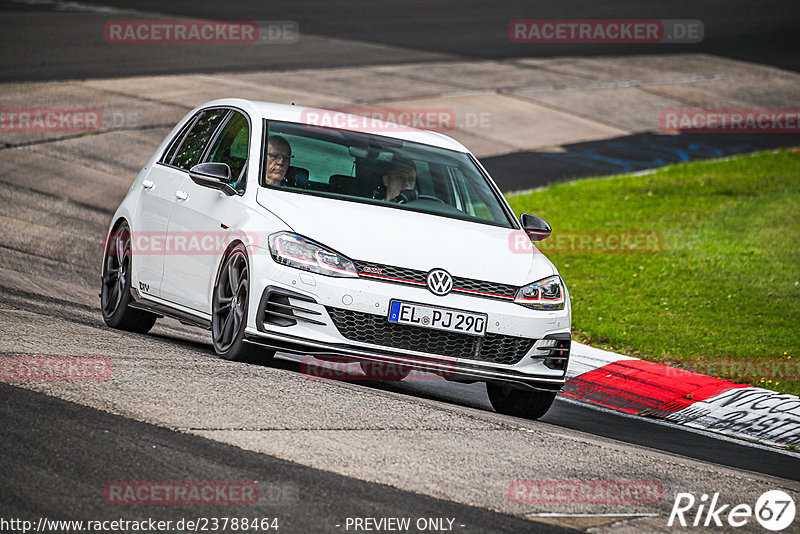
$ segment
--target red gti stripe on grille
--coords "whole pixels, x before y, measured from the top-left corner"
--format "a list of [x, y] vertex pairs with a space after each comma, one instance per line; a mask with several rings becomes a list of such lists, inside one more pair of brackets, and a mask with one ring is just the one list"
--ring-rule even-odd
[[485, 295], [507, 299], [513, 299], [514, 297], [486, 292], [455, 287], [452, 290], [457, 291], [480, 294]]
[[359, 275], [364, 276], [377, 278], [396, 281], [413, 284], [422, 285], [426, 284], [423, 282], [416, 281], [399, 278], [390, 277], [384, 276], [368, 273], [360, 272]]
[[[359, 272], [359, 275], [369, 277], [418, 285], [425, 285], [427, 283], [400, 278], [384, 276], [365, 272]], [[508, 300], [513, 300], [513, 296], [502, 295], [493, 293], [454, 287], [452, 291], [455, 291], [483, 295], [500, 298]]]

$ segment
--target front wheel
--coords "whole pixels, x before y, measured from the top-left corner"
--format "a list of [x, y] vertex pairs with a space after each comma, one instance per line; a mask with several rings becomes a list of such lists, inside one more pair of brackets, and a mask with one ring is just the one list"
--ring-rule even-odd
[[535, 420], [543, 416], [548, 411], [557, 395], [557, 391], [534, 391], [514, 389], [509, 386], [487, 383], [486, 387], [490, 402], [497, 413]]
[[249, 300], [249, 267], [244, 247], [238, 244], [224, 257], [214, 290], [212, 301], [212, 341], [215, 352], [224, 359], [241, 362], [255, 363], [269, 361], [276, 352], [248, 344], [244, 340]]

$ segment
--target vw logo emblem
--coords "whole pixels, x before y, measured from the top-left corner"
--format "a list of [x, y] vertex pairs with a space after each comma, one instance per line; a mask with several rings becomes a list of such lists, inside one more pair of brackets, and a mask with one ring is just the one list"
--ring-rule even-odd
[[426, 282], [428, 289], [434, 294], [438, 296], [443, 296], [449, 293], [453, 287], [453, 281], [451, 275], [446, 271], [442, 269], [433, 269], [427, 274]]

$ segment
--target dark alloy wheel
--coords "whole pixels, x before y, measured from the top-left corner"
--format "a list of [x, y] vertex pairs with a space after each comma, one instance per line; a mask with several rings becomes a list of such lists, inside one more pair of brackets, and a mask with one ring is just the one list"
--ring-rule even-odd
[[147, 333], [155, 323], [157, 316], [148, 312], [129, 307], [131, 300], [131, 261], [132, 257], [131, 236], [127, 223], [123, 222], [113, 231], [107, 240], [103, 264], [101, 294], [101, 309], [104, 321], [110, 327], [141, 333]]
[[216, 353], [225, 359], [243, 362], [255, 362], [268, 360], [274, 355], [274, 351], [261, 348], [244, 342], [244, 337], [248, 314], [249, 292], [249, 267], [244, 246], [238, 245], [226, 254], [221, 267], [214, 290], [212, 302], [212, 341]]
[[515, 389], [504, 385], [487, 383], [486, 388], [492, 406], [498, 413], [535, 420], [543, 416], [548, 411], [557, 395], [557, 391], [534, 391]]

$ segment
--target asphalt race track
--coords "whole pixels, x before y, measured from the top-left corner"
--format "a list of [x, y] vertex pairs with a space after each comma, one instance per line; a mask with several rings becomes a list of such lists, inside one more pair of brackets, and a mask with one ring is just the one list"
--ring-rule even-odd
[[[107, 482], [133, 476], [141, 480], [244, 480], [260, 482], [261, 502], [255, 506], [226, 506], [225, 515], [231, 516], [275, 518], [279, 514], [280, 531], [301, 532], [333, 531], [349, 517], [436, 517], [457, 518], [463, 532], [516, 532], [532, 528], [529, 520], [432, 498], [317, 470], [204, 439], [148, 425], [0, 383], [3, 398], [2, 417], [5, 424], [5, 435], [0, 447], [0, 464], [7, 480], [0, 492], [4, 517], [94, 520], [138, 518], [142, 513], [134, 507], [111, 506], [98, 498]], [[152, 515], [162, 520], [176, 521], [196, 514], [189, 506], [161, 506], [152, 509]], [[535, 529], [542, 532], [570, 532], [574, 530], [540, 523]], [[38, 473], [26, 484], [21, 484], [31, 473]]]
[[560, 181], [593, 176], [637, 172], [683, 161], [717, 158], [800, 144], [800, 134], [703, 134], [695, 133], [676, 135], [645, 133], [610, 139], [569, 144], [563, 147], [563, 152], [518, 152], [481, 159], [482, 163], [504, 191], [524, 190]]
[[[697, 2], [690, 0], [606, 4], [576, 0], [519, 2], [508, 0], [488, 3], [477, 0], [449, 0], [440, 2], [358, 1], [331, 2], [286, 0], [264, 2], [228, 1], [222, 10], [217, 2], [184, 0], [174, 2], [115, 0], [78, 2], [17, 0], [0, 2], [0, 13], [5, 12], [0, 64], [14, 67], [0, 72], [0, 80], [44, 80], [168, 73], [209, 72], [383, 64], [425, 59], [548, 57], [703, 52], [800, 71], [800, 39], [796, 30], [800, 17], [800, 8], [795, 2], [780, 0], [752, 3], [746, 0]], [[231, 50], [204, 46], [197, 51], [174, 45], [168, 54], [154, 54], [146, 50], [111, 50], [101, 45], [102, 25], [107, 19], [132, 18], [124, 14], [127, 9], [176, 17], [233, 20], [292, 20], [299, 23], [301, 34], [312, 36], [295, 46], [235, 47]], [[508, 33], [509, 20], [532, 19], [698, 19], [704, 23], [705, 38], [701, 44], [649, 44], [639, 48], [622, 45], [551, 44], [532, 47], [509, 42]], [[320, 37], [336, 40], [336, 46], [320, 46]], [[117, 8], [117, 12], [91, 8], [96, 5]], [[352, 43], [369, 43], [371, 47], [353, 47]]]
[[[723, 493], [727, 503], [752, 503], [768, 489], [800, 492], [800, 455], [613, 413], [560, 399], [541, 421], [533, 422], [493, 413], [483, 386], [448, 383], [436, 378], [398, 382], [365, 381], [354, 366], [350, 381], [313, 380], [301, 372], [302, 357], [282, 357], [263, 365], [235, 364], [215, 357], [208, 333], [165, 318], [146, 336], [107, 329], [100, 315], [98, 294], [103, 240], [111, 216], [144, 160], [186, 108], [154, 98], [152, 115], [143, 114], [141, 127], [105, 132], [104, 146], [94, 136], [12, 141], [0, 136], [0, 356], [81, 356], [110, 358], [112, 379], [98, 382], [0, 382], [0, 518], [85, 520], [240, 516], [278, 517], [281, 532], [345, 532], [348, 518], [452, 518], [457, 532], [663, 532], [677, 492]], [[74, 88], [78, 80], [151, 75], [270, 71], [405, 64], [471, 59], [512, 60], [523, 58], [696, 52], [800, 71], [800, 8], [793, 2], [652, 2], [604, 7], [598, 3], [438, 2], [226, 2], [224, 14], [214, 2], [72, 2], [0, 1], [0, 82], [49, 82], [36, 89], [56, 93]], [[678, 160], [702, 144], [711, 152], [690, 154], [686, 160], [799, 144], [795, 135], [698, 137], [637, 133], [572, 143], [555, 153], [521, 151], [485, 158], [504, 190], [531, 187], [569, 177], [635, 171]], [[106, 47], [99, 36], [108, 18], [146, 18], [156, 12], [165, 16], [298, 21], [304, 38], [293, 47]], [[516, 46], [507, 39], [507, 21], [517, 18], [615, 18], [690, 18], [704, 21], [707, 38], [699, 45], [653, 45], [649, 47], [562, 45], [534, 49]], [[250, 506], [117, 506], [104, 501], [104, 486], [115, 481], [171, 481], [255, 481], [261, 500]], [[656, 482], [664, 494], [653, 503], [519, 502], [509, 494], [514, 482], [527, 480], [632, 480]], [[128, 95], [110, 88], [101, 97], [128, 106]], [[529, 168], [539, 169], [536, 182], [516, 178]], [[646, 151], [656, 143], [668, 148], [656, 154]], [[755, 523], [740, 531], [760, 531]], [[28, 86], [14, 85], [15, 95]]]

